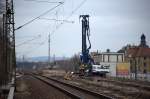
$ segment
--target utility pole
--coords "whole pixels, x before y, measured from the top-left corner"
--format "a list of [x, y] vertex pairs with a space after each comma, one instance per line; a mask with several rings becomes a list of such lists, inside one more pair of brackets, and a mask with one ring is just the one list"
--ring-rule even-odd
[[55, 62], [55, 55], [54, 53], [53, 58], [54, 64]]
[[48, 39], [48, 65], [51, 69], [50, 63], [51, 59], [49, 58], [51, 58], [50, 55], [50, 34], [49, 32]]
[[135, 80], [137, 80], [137, 67], [136, 56], [134, 60], [135, 60]]
[[13, 0], [6, 0], [6, 11], [5, 16], [6, 14], [5, 18], [6, 16], [5, 21], [5, 31], [6, 47], [6, 61], [7, 71], [9, 78], [14, 78], [15, 80], [16, 66], [16, 60], [15, 45], [15, 34], [14, 23], [15, 25], [14, 20], [14, 11]]
[[56, 65], [55, 60], [55, 53], [53, 56], [53, 63], [52, 68]]
[[23, 62], [22, 71], [23, 73], [25, 70], [25, 56], [23, 54], [22, 59], [22, 64]]

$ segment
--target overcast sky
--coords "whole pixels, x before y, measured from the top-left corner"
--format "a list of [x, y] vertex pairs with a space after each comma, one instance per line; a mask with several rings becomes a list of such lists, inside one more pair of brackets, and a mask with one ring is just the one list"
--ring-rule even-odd
[[[92, 45], [91, 51], [97, 51], [95, 50], [104, 51], [109, 48], [112, 51], [117, 51], [123, 46], [127, 44], [139, 44], [141, 35], [143, 32], [146, 36], [148, 45], [150, 45], [150, 0], [86, 0], [82, 6], [78, 9], [76, 11], [72, 16], [68, 18], [68, 17], [80, 4], [83, 0], [63, 0], [65, 3], [54, 10], [43, 16], [40, 18], [61, 19], [66, 19], [66, 17], [68, 21], [73, 21], [76, 23], [65, 23], [58, 28], [57, 27], [61, 22], [49, 20], [38, 19], [31, 23], [16, 31], [16, 36], [17, 56], [26, 55], [27, 57], [42, 56], [48, 56], [48, 34], [52, 32], [51, 39], [51, 55], [62, 56], [70, 57], [70, 56], [81, 51], [81, 22], [79, 22], [79, 15], [84, 14], [90, 14], [90, 25], [91, 35], [90, 37]], [[52, 3], [40, 2], [20, 0], [14, 0], [15, 6], [15, 23], [16, 21], [15, 27], [20, 26], [34, 18], [38, 16], [49, 9], [57, 5], [57, 3]], [[33, 40], [25, 44], [21, 44], [29, 40]], [[56, 1], [60, 1], [58, 0], [49, 0], [49, 1]], [[48, 0], [43, 0], [44, 1], [48, 1]]]

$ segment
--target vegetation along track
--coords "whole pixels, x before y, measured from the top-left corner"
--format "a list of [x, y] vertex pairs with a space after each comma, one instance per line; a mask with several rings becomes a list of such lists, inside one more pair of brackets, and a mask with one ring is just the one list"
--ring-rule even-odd
[[120, 99], [134, 99], [132, 98], [141, 99], [150, 99], [149, 96], [150, 98], [150, 92], [146, 86], [149, 86], [147, 85], [142, 85], [144, 84], [138, 85], [135, 81], [135, 85], [134, 83], [126, 82], [124, 82], [112, 80], [100, 78], [98, 78], [98, 82], [91, 78], [87, 78], [88, 77], [84, 78], [75, 78], [70, 81], [73, 82], [77, 82], [81, 84], [79, 85], [84, 87], [88, 85], [89, 88], [95, 89], [95, 91], [101, 92], [102, 90], [102, 93], [107, 94], [111, 96], [111, 95]]
[[[117, 85], [119, 85], [131, 87], [140, 88], [141, 90], [150, 91], [150, 83], [143, 82], [141, 81], [142, 82], [134, 81], [120, 81], [108, 79], [101, 78], [96, 81], [101, 82], [113, 83]], [[85, 79], [86, 79], [86, 78], [85, 77]], [[87, 77], [87, 79], [88, 79], [88, 78]]]
[[33, 75], [32, 73], [32, 76], [42, 81], [42, 82], [46, 83], [51, 86], [55, 87], [56, 89], [60, 90], [71, 97], [75, 99], [111, 99], [113, 98], [102, 94], [96, 93], [98, 92], [91, 91], [87, 89], [86, 89], [76, 86], [60, 81], [55, 79], [43, 76], [37, 75]]

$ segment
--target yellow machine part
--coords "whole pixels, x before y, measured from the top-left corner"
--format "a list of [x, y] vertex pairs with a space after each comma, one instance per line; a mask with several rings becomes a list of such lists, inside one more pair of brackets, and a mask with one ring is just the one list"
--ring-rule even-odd
[[83, 64], [79, 66], [81, 67], [78, 69], [82, 70], [86, 68], [88, 66], [84, 64]]
[[81, 66], [80, 64], [79, 73], [80, 71], [80, 76], [84, 76], [85, 75], [85, 71], [87, 67], [87, 65], [83, 64]]
[[71, 80], [73, 74], [71, 72], [67, 72], [64, 77], [65, 80]]

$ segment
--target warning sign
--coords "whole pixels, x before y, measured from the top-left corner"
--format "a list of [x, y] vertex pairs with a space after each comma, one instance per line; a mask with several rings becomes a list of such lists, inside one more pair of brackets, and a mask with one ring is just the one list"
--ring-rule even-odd
[[118, 63], [116, 67], [116, 71], [117, 75], [129, 75], [130, 69], [130, 63]]

